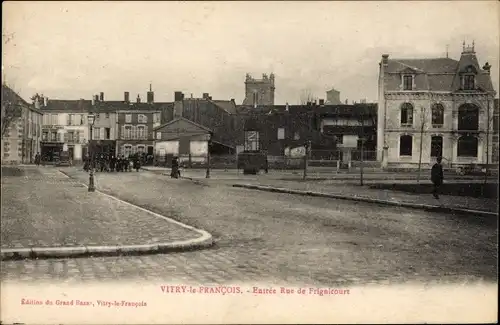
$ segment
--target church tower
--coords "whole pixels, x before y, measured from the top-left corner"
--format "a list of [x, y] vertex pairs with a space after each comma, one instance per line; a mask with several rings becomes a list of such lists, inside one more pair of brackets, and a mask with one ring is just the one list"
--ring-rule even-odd
[[245, 98], [242, 104], [245, 105], [250, 105], [254, 107], [261, 106], [270, 106], [274, 105], [275, 80], [275, 76], [272, 72], [268, 78], [268, 74], [263, 74], [261, 79], [256, 79], [252, 78], [249, 74], [246, 75], [245, 86]]

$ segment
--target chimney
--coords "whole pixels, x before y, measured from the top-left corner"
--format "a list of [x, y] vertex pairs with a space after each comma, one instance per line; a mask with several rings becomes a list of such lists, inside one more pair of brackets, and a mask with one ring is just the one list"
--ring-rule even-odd
[[319, 104], [320, 106], [324, 106], [324, 99], [319, 99]]
[[209, 93], [203, 93], [202, 98], [207, 100], [208, 98], [209, 100]]
[[96, 101], [96, 97], [94, 94], [92, 97], [92, 104], [91, 102], [92, 106], [94, 106]]
[[212, 96], [210, 96], [209, 95], [208, 100], [212, 100]]
[[129, 103], [130, 101], [130, 99], [129, 92], [124, 92], [124, 101], [125, 103]]
[[141, 101], [140, 95], [138, 93], [136, 100], [137, 103], [140, 103]]
[[348, 99], [346, 99], [345, 102], [346, 105], [348, 105]]
[[486, 63], [483, 67], [483, 71], [484, 70], [488, 73], [486, 74], [490, 74], [491, 65], [487, 62]]
[[100, 101], [104, 101], [104, 92], [100, 92]]
[[174, 101], [182, 101], [184, 98], [184, 94], [182, 92], [178, 91], [177, 90], [174, 94]]
[[388, 61], [389, 55], [387, 54], [383, 54], [382, 57], [382, 63], [385, 67], [386, 66], [388, 65]]
[[39, 97], [36, 97], [34, 101], [34, 104], [36, 109], [40, 109], [40, 101]]
[[150, 104], [154, 103], [154, 92], [152, 90], [152, 85], [150, 82], [150, 87], [148, 92], [147, 93], [147, 103]]

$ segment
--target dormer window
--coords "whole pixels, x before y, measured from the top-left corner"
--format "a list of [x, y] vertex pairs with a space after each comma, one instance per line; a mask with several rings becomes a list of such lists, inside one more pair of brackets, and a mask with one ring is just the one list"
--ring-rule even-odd
[[413, 76], [411, 75], [404, 75], [403, 78], [403, 90], [412, 90], [413, 88]]
[[473, 75], [464, 75], [463, 80], [464, 81], [463, 88], [465, 90], [474, 90], [475, 88], [475, 76]]

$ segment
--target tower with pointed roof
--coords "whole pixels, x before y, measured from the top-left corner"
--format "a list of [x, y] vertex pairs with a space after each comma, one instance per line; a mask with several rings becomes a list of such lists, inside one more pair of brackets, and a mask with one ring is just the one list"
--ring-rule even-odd
[[460, 59], [456, 60], [448, 57], [441, 58], [405, 59], [390, 58], [388, 54], [384, 54], [379, 64], [377, 156], [383, 167], [415, 168], [418, 164], [420, 155], [420, 146], [422, 150], [422, 162], [424, 166], [431, 166], [439, 155], [443, 159], [443, 163], [449, 167], [458, 167], [471, 164], [482, 164], [492, 161], [492, 146], [493, 112], [495, 92], [490, 74], [491, 66], [488, 62], [481, 66], [476, 55], [474, 42], [468, 45], [464, 42]]

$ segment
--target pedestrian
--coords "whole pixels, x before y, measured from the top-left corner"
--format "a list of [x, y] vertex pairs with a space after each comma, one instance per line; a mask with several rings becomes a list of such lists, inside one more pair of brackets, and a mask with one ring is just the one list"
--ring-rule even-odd
[[442, 164], [441, 166], [442, 157], [437, 157], [436, 163], [432, 166], [431, 173], [431, 180], [433, 184], [433, 194], [434, 198], [439, 199], [439, 197], [438, 193], [439, 189], [443, 183], [444, 177]]
[[110, 161], [110, 171], [113, 172], [115, 171], [116, 160], [114, 156], [112, 155], [111, 154]]
[[104, 172], [105, 168], [105, 158], [103, 154], [101, 154], [99, 163], [100, 171], [103, 172]]
[[40, 162], [41, 158], [39, 153], [38, 152], [35, 156], [35, 164], [38, 166], [40, 166]]
[[134, 161], [134, 165], [133, 168], [136, 169], [137, 172], [139, 172], [139, 170], [141, 167], [140, 155], [139, 157], [138, 155]]
[[180, 174], [179, 169], [179, 164], [178, 159], [177, 157], [173, 157], [172, 161], [171, 178], [178, 178]]

